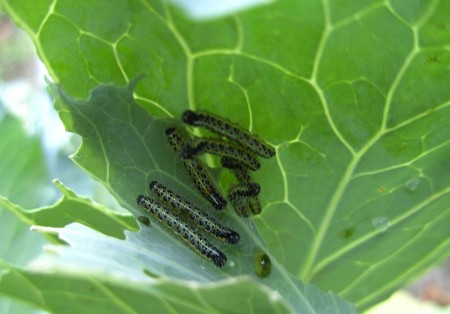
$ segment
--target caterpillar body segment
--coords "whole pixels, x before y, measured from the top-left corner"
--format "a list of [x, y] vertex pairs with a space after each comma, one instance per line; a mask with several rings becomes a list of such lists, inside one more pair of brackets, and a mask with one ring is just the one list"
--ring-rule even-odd
[[272, 158], [275, 154], [275, 149], [270, 145], [258, 137], [247, 130], [239, 126], [239, 125], [221, 117], [204, 111], [196, 111], [186, 110], [182, 115], [182, 121], [190, 125], [205, 128], [219, 135], [240, 143], [256, 154], [264, 158]]
[[227, 195], [236, 212], [239, 216], [246, 217], [250, 216], [251, 214], [255, 215], [261, 213], [261, 207], [259, 201], [257, 197], [260, 192], [260, 185], [257, 183], [241, 183], [239, 184], [231, 185], [228, 191]]

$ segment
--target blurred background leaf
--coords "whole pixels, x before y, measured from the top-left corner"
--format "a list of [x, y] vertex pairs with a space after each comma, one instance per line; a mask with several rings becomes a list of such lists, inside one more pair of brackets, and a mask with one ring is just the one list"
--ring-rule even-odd
[[[27, 136], [20, 120], [6, 113], [0, 121], [0, 133], [2, 138], [0, 142], [0, 194], [9, 198], [17, 203], [27, 207], [37, 207], [49, 200], [48, 181], [49, 180], [43, 152], [38, 139]], [[0, 260], [20, 266], [24, 266], [42, 251], [42, 247], [47, 241], [41, 236], [30, 230], [30, 226], [22, 221], [14, 214], [4, 209], [0, 202], [0, 247]], [[26, 305], [12, 301], [0, 296], [0, 313], [22, 313], [31, 309]], [[5, 274], [6, 270], [0, 264], [0, 274]]]

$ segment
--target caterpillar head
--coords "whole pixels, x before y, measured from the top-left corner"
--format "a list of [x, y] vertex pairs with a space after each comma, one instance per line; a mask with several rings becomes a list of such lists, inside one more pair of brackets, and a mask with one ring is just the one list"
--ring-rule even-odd
[[190, 110], [185, 110], [187, 111], [184, 111], [181, 118], [183, 122], [184, 122], [191, 125], [197, 121], [198, 117], [198, 115], [194, 112]]

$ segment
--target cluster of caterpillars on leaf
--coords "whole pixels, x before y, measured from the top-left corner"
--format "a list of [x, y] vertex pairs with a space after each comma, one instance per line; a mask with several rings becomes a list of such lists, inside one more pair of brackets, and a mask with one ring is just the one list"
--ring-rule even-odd
[[218, 135], [221, 138], [201, 138], [195, 137], [188, 142], [181, 148], [180, 157], [184, 160], [193, 160], [196, 156], [206, 153], [221, 156], [221, 165], [232, 172], [239, 183], [233, 184], [228, 188], [227, 197], [230, 202], [239, 216], [247, 217], [253, 215], [258, 215], [261, 211], [261, 206], [258, 197], [261, 189], [258, 183], [253, 182], [251, 172], [259, 169], [261, 165], [258, 157], [269, 158], [275, 156], [275, 149], [263, 140], [236, 124], [228, 120], [213, 114], [207, 112], [186, 110], [182, 115], [182, 121], [192, 126], [204, 128]]
[[[228, 188], [227, 197], [239, 216], [246, 217], [259, 214], [262, 210], [258, 197], [261, 190], [260, 185], [252, 180], [251, 172], [259, 169], [261, 165], [258, 157], [269, 158], [275, 156], [275, 150], [270, 145], [236, 124], [213, 114], [202, 111], [195, 112], [188, 110], [182, 114], [182, 121], [192, 126], [205, 128], [221, 137], [211, 138], [188, 137], [181, 131], [173, 127], [166, 129], [165, 134], [170, 148], [178, 155], [193, 183], [202, 196], [217, 210], [221, 210], [227, 206], [227, 201], [214, 181], [204, 163], [199, 159], [200, 155], [207, 153], [221, 156], [221, 165], [230, 171], [237, 178], [237, 183], [232, 185]], [[227, 259], [226, 255], [203, 236], [202, 232], [229, 244], [237, 244], [240, 239], [239, 233], [223, 225], [161, 183], [153, 180], [148, 186], [156, 200], [144, 195], [138, 195], [137, 204], [163, 225], [171, 229], [173, 233], [188, 244], [193, 250], [219, 267], [225, 266]]]

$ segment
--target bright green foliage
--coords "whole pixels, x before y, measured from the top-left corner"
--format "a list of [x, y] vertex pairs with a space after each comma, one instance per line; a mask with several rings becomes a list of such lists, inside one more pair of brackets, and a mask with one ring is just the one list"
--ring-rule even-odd
[[[450, 2], [445, 0], [337, 1], [307, 1], [281, 0], [228, 17], [204, 22], [191, 22], [178, 10], [160, 1], [96, 1], [88, 4], [66, 0], [44, 3], [2, 0], [3, 7], [32, 37], [53, 78], [69, 96], [86, 98], [92, 88], [100, 83], [125, 84], [142, 73], [147, 74], [135, 91], [135, 97], [151, 114], [161, 117], [178, 117], [182, 110], [200, 108], [215, 112], [247, 127], [278, 148], [276, 158], [265, 161], [255, 177], [261, 184], [263, 212], [254, 221], [263, 240], [249, 232], [247, 227], [228, 210], [224, 219], [235, 225], [248, 241], [228, 253], [242, 269], [235, 273], [228, 269], [223, 272], [232, 275], [250, 272], [242, 246], [266, 245], [273, 265], [273, 276], [290, 273], [323, 289], [330, 290], [355, 303], [360, 310], [379, 301], [436, 262], [448, 256], [450, 249], [450, 177], [448, 173], [450, 146], [449, 32]], [[59, 107], [61, 117], [67, 128], [83, 136], [83, 145], [74, 160], [108, 187], [122, 205], [135, 212], [132, 196], [144, 192], [147, 181], [152, 175], [163, 177], [187, 193], [193, 190], [163, 143], [163, 128], [174, 121], [154, 120], [132, 105], [131, 97], [117, 98], [115, 103], [105, 95], [106, 101], [89, 109], [68, 99], [65, 107]], [[198, 261], [181, 248], [169, 259], [176, 261], [187, 258]], [[207, 269], [208, 278], [220, 278], [223, 273]], [[158, 229], [151, 229], [160, 239], [171, 239]], [[108, 93], [109, 89], [99, 89], [97, 93]]]
[[[0, 194], [26, 207], [35, 207], [49, 200], [46, 186], [48, 181], [47, 170], [44, 161], [44, 156], [38, 139], [27, 136], [19, 120], [9, 115], [5, 115], [0, 120]], [[29, 225], [22, 222], [13, 214], [3, 208], [3, 196], [0, 200], [0, 262], [5, 261], [21, 266], [26, 264], [40, 252], [42, 246], [46, 241], [39, 235], [30, 231]], [[24, 305], [7, 300], [0, 296], [0, 313], [21, 313], [25, 312]], [[0, 264], [0, 275], [4, 268]]]

